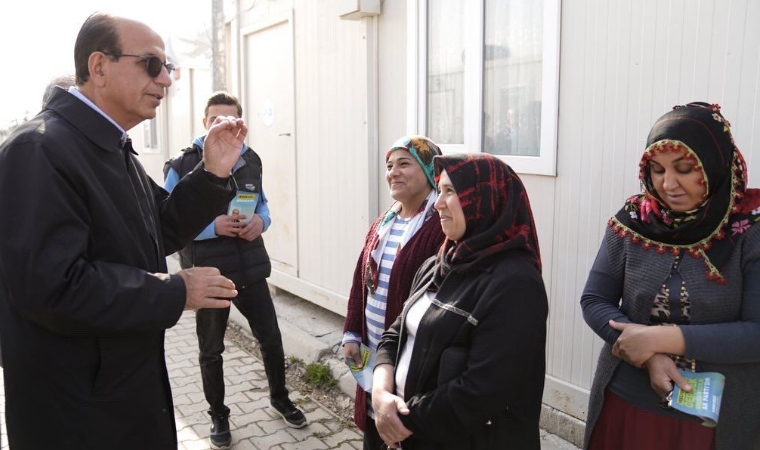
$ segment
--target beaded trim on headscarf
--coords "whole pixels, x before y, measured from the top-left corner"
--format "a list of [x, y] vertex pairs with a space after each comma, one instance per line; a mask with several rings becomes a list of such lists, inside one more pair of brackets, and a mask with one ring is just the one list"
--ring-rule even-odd
[[[719, 269], [714, 265], [707, 253], [712, 249], [714, 241], [721, 241], [725, 238], [732, 216], [737, 219], [730, 229], [734, 235], [743, 233], [749, 226], [749, 219], [745, 218], [747, 211], [740, 210], [740, 203], [745, 196], [747, 177], [746, 163], [738, 149], [734, 146], [730, 172], [731, 178], [728, 206], [721, 220], [708, 236], [695, 242], [687, 244], [673, 244], [655, 241], [646, 237], [622, 223], [617, 216], [613, 216], [607, 224], [622, 238], [628, 237], [635, 244], [639, 244], [646, 250], [654, 248], [657, 253], [662, 254], [668, 251], [677, 256], [682, 250], [686, 250], [693, 258], [702, 258], [707, 268], [706, 278], [724, 285], [726, 281]], [[639, 177], [641, 181], [643, 193], [632, 196], [626, 201], [623, 210], [629, 214], [631, 219], [649, 223], [650, 213], [667, 225], [676, 227], [696, 218], [697, 214], [704, 203], [696, 210], [675, 217], [662, 200], [657, 197], [654, 188], [648, 183], [646, 169], [650, 160], [659, 152], [681, 152], [685, 150], [685, 159], [692, 159], [695, 163], [693, 170], [703, 173], [701, 183], [707, 187], [705, 197], [710, 196], [710, 181], [706, 175], [704, 166], [698, 155], [686, 144], [678, 140], [665, 139], [652, 143], [646, 150], [639, 165]], [[713, 119], [723, 123], [723, 131], [728, 133], [733, 144], [728, 121], [718, 114], [720, 107], [716, 105], [709, 105], [714, 110]], [[752, 222], [760, 221], [760, 216], [756, 216]]]
[[[731, 198], [729, 207], [719, 225], [709, 236], [690, 245], [681, 245], [667, 244], [648, 239], [624, 225], [615, 216], [609, 220], [608, 224], [619, 236], [624, 237], [628, 236], [634, 244], [641, 244], [642, 248], [648, 250], [653, 247], [657, 253], [662, 254], [669, 250], [674, 255], [678, 255], [681, 250], [686, 250], [693, 258], [702, 258], [708, 269], [706, 275], [708, 279], [724, 284], [725, 280], [721, 273], [712, 263], [705, 252], [711, 248], [713, 239], [721, 240], [725, 238], [725, 228], [728, 223], [731, 215], [737, 212], [736, 200], [742, 198], [742, 194], [737, 193], [736, 189], [741, 183], [736, 174], [738, 167], [744, 163], [740, 153], [736, 153], [741, 162], [735, 161], [731, 192]], [[649, 198], [650, 206], [641, 206], [644, 204], [638, 201], [640, 196], [635, 194], [626, 201], [626, 209], [633, 214], [638, 214], [642, 209], [651, 208], [655, 214], [664, 215], [657, 202], [654, 198]]]
[[[704, 167], [698, 155], [686, 144], [677, 140], [664, 139], [656, 142], [649, 146], [645, 151], [639, 164], [639, 179], [642, 180], [647, 180], [646, 169], [649, 163], [654, 157], [655, 153], [665, 153], [667, 152], [678, 153], [686, 151], [683, 157], [684, 160], [689, 161], [693, 160], [695, 164], [692, 170], [696, 172], [700, 172], [702, 176], [698, 183], [706, 187], [706, 192], [702, 199], [707, 198], [707, 192], [710, 192], [709, 180], [704, 175]], [[647, 186], [645, 181], [642, 181], [642, 187], [646, 190], [650, 190], [654, 186]], [[663, 199], [658, 200], [663, 201]]]

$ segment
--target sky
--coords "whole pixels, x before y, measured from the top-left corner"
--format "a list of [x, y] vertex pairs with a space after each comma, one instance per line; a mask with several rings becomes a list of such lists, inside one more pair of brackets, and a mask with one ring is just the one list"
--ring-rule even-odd
[[21, 120], [25, 115], [32, 117], [39, 111], [44, 90], [49, 81], [58, 76], [74, 72], [73, 49], [77, 34], [84, 20], [94, 11], [103, 11], [145, 22], [155, 30], [166, 40], [169, 35], [191, 36], [199, 31], [210, 28], [211, 0], [189, 0], [177, 1], [155, 0], [78, 0], [71, 2], [56, 0], [22, 0], [18, 1], [4, 1], [0, 6], [0, 16], [4, 19], [0, 31], [0, 54], [2, 58], [0, 65], [0, 128], [6, 128], [15, 120]]

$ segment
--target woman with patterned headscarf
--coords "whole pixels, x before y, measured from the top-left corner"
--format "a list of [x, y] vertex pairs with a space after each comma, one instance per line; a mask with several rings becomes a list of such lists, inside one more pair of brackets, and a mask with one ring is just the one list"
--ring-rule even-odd
[[540, 449], [539, 420], [545, 372], [545, 347], [548, 304], [541, 273], [540, 253], [532, 213], [526, 192], [518, 176], [501, 160], [488, 154], [464, 154], [435, 157], [434, 162], [438, 177], [439, 196], [436, 205], [446, 239], [438, 254], [427, 261], [417, 272], [412, 290], [401, 315], [384, 335], [378, 350], [373, 381], [372, 400], [377, 428], [387, 446], [406, 450], [475, 449]]
[[[746, 165], [732, 138], [729, 122], [722, 116], [719, 106], [699, 102], [676, 107], [658, 119], [650, 132], [638, 170], [643, 192], [629, 198], [610, 222], [580, 302], [586, 322], [604, 341], [590, 394], [586, 432], [587, 449], [760, 449], [760, 390], [755, 388], [760, 376], [760, 225], [760, 191], [746, 188], [747, 176]], [[689, 392], [692, 388], [684, 375], [693, 372], [719, 372], [726, 377], [717, 428], [703, 426], [701, 419], [669, 408], [664, 400], [676, 385]]]
[[[424, 261], [439, 249], [444, 239], [437, 213], [433, 206], [437, 197], [433, 175], [433, 157], [441, 154], [438, 146], [429, 139], [422, 136], [409, 136], [398, 139], [386, 154], [386, 177], [391, 197], [396, 201], [387, 212], [378, 217], [369, 229], [355, 269], [353, 281], [348, 300], [348, 309], [344, 328], [343, 349], [347, 364], [355, 364], [361, 367], [363, 359], [360, 354], [360, 343], [374, 351], [381, 338], [382, 334], [400, 313], [403, 301], [408, 297], [414, 273]], [[358, 384], [356, 394], [354, 418], [357, 425], [364, 433], [364, 450], [379, 450], [383, 444], [377, 433], [369, 406], [368, 393]]]

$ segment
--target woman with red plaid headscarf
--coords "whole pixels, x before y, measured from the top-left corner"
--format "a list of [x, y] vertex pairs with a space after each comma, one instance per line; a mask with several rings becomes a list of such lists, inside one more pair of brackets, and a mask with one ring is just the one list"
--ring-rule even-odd
[[434, 157], [439, 193], [436, 205], [446, 240], [437, 256], [431, 257], [419, 270], [402, 314], [384, 335], [378, 350], [373, 382], [372, 400], [377, 428], [383, 440], [390, 448], [418, 449], [540, 449], [538, 424], [544, 383], [547, 298], [542, 278], [539, 247], [528, 197], [518, 176], [502, 160], [487, 154], [463, 154]]

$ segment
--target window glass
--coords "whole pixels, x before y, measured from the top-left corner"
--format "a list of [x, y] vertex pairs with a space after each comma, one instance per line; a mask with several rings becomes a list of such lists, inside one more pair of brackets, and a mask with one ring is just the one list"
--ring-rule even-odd
[[427, 133], [432, 140], [440, 144], [464, 144], [464, 75], [465, 71], [464, 22], [464, 0], [432, 0], [428, 2], [427, 27]]
[[483, 87], [483, 150], [492, 154], [534, 156], [540, 156], [542, 71], [543, 17], [543, 1], [529, 0], [485, 0], [484, 30]]
[[144, 140], [144, 147], [147, 149], [158, 149], [158, 121], [156, 117], [151, 119], [143, 122]]

